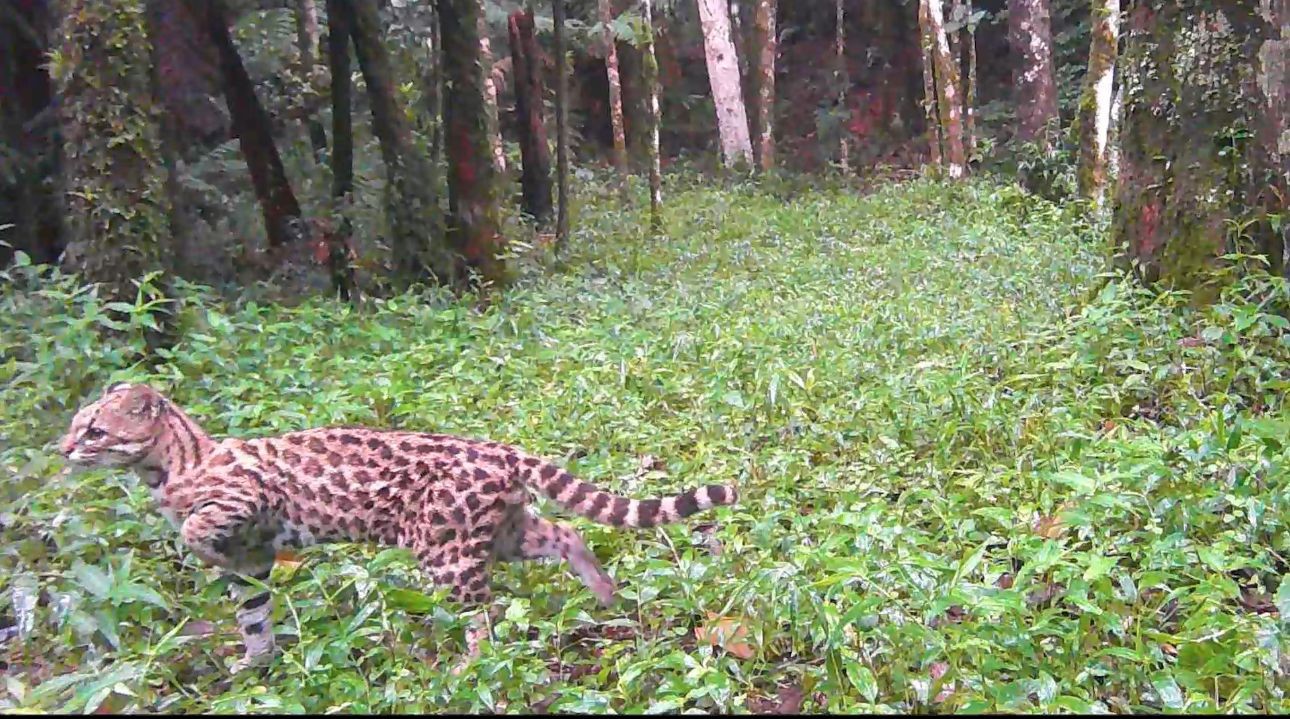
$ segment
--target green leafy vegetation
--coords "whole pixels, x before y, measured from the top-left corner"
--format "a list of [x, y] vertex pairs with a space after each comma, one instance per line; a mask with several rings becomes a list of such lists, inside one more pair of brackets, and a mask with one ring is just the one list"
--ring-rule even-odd
[[[0, 296], [0, 606], [5, 710], [291, 712], [790, 710], [875, 711], [1283, 711], [1290, 660], [1287, 504], [1284, 398], [1290, 374], [1286, 284], [1247, 274], [1207, 308], [1106, 275], [1106, 235], [1079, 212], [982, 179], [951, 186], [927, 181], [887, 185], [873, 194], [731, 185], [679, 175], [668, 189], [665, 239], [647, 240], [643, 217], [602, 200], [581, 207], [565, 263], [554, 272], [540, 249], [518, 256], [519, 285], [487, 306], [439, 295], [373, 300], [364, 311], [315, 298], [295, 307], [270, 306], [185, 285], [174, 311], [181, 341], [149, 368], [139, 363], [153, 292], [134, 305], [105, 306], [69, 278], [19, 262]], [[347, 544], [315, 548], [275, 569], [279, 659], [262, 674], [227, 675], [240, 645], [223, 581], [185, 550], [132, 475], [107, 470], [67, 476], [52, 446], [81, 402], [118, 379], [154, 382], [214, 433], [251, 436], [340, 422], [485, 436], [564, 460], [577, 475], [636, 497], [729, 480], [740, 485], [741, 504], [659, 530], [629, 533], [573, 520], [621, 587], [618, 605], [605, 609], [560, 565], [500, 566], [494, 640], [466, 674], [451, 676], [464, 622], [424, 583], [408, 552]]]

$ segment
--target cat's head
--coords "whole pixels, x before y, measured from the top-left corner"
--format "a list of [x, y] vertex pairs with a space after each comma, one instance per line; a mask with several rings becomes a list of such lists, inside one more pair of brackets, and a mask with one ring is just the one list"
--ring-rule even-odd
[[161, 394], [146, 385], [126, 383], [118, 383], [108, 387], [100, 398], [80, 409], [73, 418], [70, 427], [59, 443], [59, 450], [72, 464], [93, 467], [97, 466], [122, 467], [138, 464], [150, 454], [164, 430], [163, 416], [166, 400]]

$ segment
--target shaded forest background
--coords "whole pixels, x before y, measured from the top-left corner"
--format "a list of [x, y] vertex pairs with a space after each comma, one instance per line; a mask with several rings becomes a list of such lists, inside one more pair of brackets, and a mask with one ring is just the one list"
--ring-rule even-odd
[[[643, 21], [641, 2], [580, 0], [553, 3], [266, 0], [115, 0], [108, 3], [7, 0], [0, 36], [6, 49], [0, 80], [5, 100], [0, 207], [0, 263], [20, 249], [38, 263], [58, 262], [102, 280], [87, 234], [136, 247], [113, 260], [137, 265], [106, 273], [134, 277], [156, 267], [200, 283], [240, 290], [258, 284], [280, 299], [353, 287], [380, 294], [431, 277], [454, 282], [474, 271], [493, 284], [507, 281], [505, 259], [551, 240], [543, 216], [535, 229], [520, 222], [520, 211], [551, 200], [521, 198], [523, 126], [519, 109], [544, 126], [542, 176], [550, 174], [558, 135], [553, 7], [565, 11], [568, 140], [576, 185], [614, 160], [605, 31], [614, 34], [625, 128], [626, 162], [642, 188], [649, 164], [647, 46], [656, 37], [661, 166], [717, 170], [719, 136], [698, 3], [654, 2], [653, 33]], [[1115, 243], [1156, 276], [1190, 274], [1195, 260], [1238, 250], [1239, 239], [1283, 268], [1285, 159], [1276, 148], [1285, 117], [1284, 40], [1276, 42], [1278, 3], [1191, 3], [1158, 12], [1153, 3], [1126, 3], [1115, 82], [1117, 103], [1107, 152], [1113, 176], [1118, 170], [1121, 115], [1138, 113], [1128, 162], [1185, 163], [1189, 180], [1160, 167], [1129, 170], [1134, 184], [1118, 196]], [[941, 161], [928, 108], [918, 2], [819, 2], [770, 2], [775, 21], [773, 139], [778, 173], [840, 173], [863, 184], [911, 175]], [[1084, 0], [947, 2], [941, 25], [962, 76], [955, 78], [969, 129], [964, 159], [972, 172], [1004, 172], [1052, 200], [1076, 196], [1079, 109], [1093, 34], [1092, 4]], [[1036, 99], [1020, 77], [1033, 58], [1017, 52], [1016, 8], [1043, 8], [1050, 22], [1049, 98]], [[751, 128], [757, 134], [756, 2], [727, 3]], [[518, 82], [512, 43], [512, 15], [535, 8], [535, 73]], [[1162, 51], [1174, 58], [1211, 53], [1215, 59], [1171, 76], [1148, 53]], [[1053, 100], [1058, 120], [1038, 137], [1029, 124]], [[1175, 195], [1140, 208], [1139, 195], [1163, 181]], [[1174, 246], [1162, 263], [1160, 247], [1198, 223], [1204, 235]], [[460, 127], [480, 129], [480, 136], [453, 141], [454, 107]], [[530, 82], [542, 97], [522, 107], [518, 90]], [[1214, 192], [1228, 198], [1220, 212], [1200, 205]], [[1186, 147], [1198, 132], [1211, 139], [1197, 151]], [[1206, 33], [1187, 35], [1195, 18]], [[121, 280], [113, 294], [134, 295]]]

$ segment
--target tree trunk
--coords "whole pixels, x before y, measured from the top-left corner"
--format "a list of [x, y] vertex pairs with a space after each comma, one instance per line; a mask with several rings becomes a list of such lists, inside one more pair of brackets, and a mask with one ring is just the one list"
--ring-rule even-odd
[[697, 0], [699, 8], [710, 87], [715, 104], [723, 164], [728, 167], [734, 167], [741, 161], [752, 165], [752, 152], [748, 122], [742, 95], [739, 66], [731, 36], [729, 14], [726, 0]]
[[539, 227], [547, 226], [552, 216], [551, 160], [543, 117], [544, 90], [541, 72], [541, 60], [535, 35], [533, 15], [531, 11], [515, 11], [509, 16], [508, 29], [513, 66], [515, 97], [515, 114], [521, 154], [521, 183], [524, 212], [531, 216]]
[[[1278, 18], [1268, 3], [1225, 4], [1221, 11], [1197, 0], [1172, 3], [1130, 2], [1122, 68], [1125, 88], [1119, 181], [1112, 226], [1121, 266], [1132, 266], [1145, 282], [1160, 281], [1172, 287], [1195, 288], [1205, 283], [1218, 254], [1266, 252], [1275, 271], [1285, 271], [1286, 226], [1278, 224], [1269, 208], [1284, 214], [1289, 145], [1286, 141], [1284, 13]], [[1251, 137], [1250, 128], [1271, 130]], [[1282, 146], [1269, 142], [1279, 133]]]
[[652, 0], [643, 0], [645, 39], [645, 44], [642, 51], [643, 86], [647, 95], [646, 108], [646, 131], [647, 137], [650, 196], [650, 218], [651, 232], [655, 235], [662, 234], [662, 217], [661, 172], [659, 134], [660, 116], [658, 63], [655, 51], [654, 29], [652, 15]]
[[268, 243], [271, 248], [280, 247], [300, 237], [302, 211], [288, 180], [273, 137], [271, 120], [256, 96], [254, 84], [245, 69], [228, 27], [227, 15], [221, 0], [207, 0], [205, 17], [207, 33], [218, 52], [224, 96], [231, 118], [233, 128], [249, 170], [255, 192], [261, 206]]
[[445, 87], [444, 122], [449, 173], [448, 178], [452, 244], [470, 269], [476, 270], [484, 281], [503, 285], [507, 279], [504, 261], [499, 255], [505, 250], [505, 238], [500, 236], [495, 175], [488, 129], [487, 103], [478, 29], [482, 5], [480, 0], [439, 0], [441, 48]]
[[552, 0], [553, 14], [554, 56], [556, 71], [556, 100], [555, 104], [557, 133], [557, 175], [558, 197], [556, 239], [557, 249], [563, 249], [568, 237], [568, 209], [569, 143], [567, 113], [568, 94], [567, 89], [567, 72], [565, 52], [565, 13], [564, 0]]
[[43, 1], [17, 4], [10, 12], [0, 13], [0, 86], [9, 89], [0, 105], [1, 141], [10, 153], [7, 177], [0, 177], [0, 225], [13, 224], [8, 230], [0, 229], [0, 238], [14, 247], [0, 246], [0, 267], [8, 263], [13, 250], [24, 251], [36, 264], [56, 263], [63, 246], [62, 220], [64, 213], [58, 187], [59, 147], [57, 115], [51, 104], [53, 85], [46, 66], [47, 41], [54, 18], [48, 3]]
[[83, 280], [100, 284], [100, 297], [133, 303], [137, 294], [132, 282], [151, 270], [160, 269], [169, 250], [169, 235], [165, 169], [155, 103], [151, 95], [149, 34], [142, 0], [65, 0], [60, 4], [61, 24], [58, 34], [60, 62], [55, 65], [58, 106], [63, 132], [67, 221], [70, 240], [63, 260], [69, 270], [80, 273]]
[[487, 25], [482, 10], [479, 15], [480, 58], [484, 73], [484, 84], [488, 122], [488, 131], [491, 154], [496, 174], [500, 177], [506, 170], [506, 162], [504, 148], [501, 140], [496, 82], [493, 75], [494, 62], [487, 30]]
[[[312, 104], [310, 96], [316, 92], [314, 82], [317, 72], [319, 48], [319, 30], [316, 0], [297, 0], [295, 9], [300, 72], [307, 104]], [[327, 135], [321, 122], [313, 111], [306, 111], [305, 122], [316, 159], [321, 160], [327, 149]]]
[[1016, 57], [1014, 81], [1018, 122], [1017, 139], [1023, 142], [1037, 141], [1042, 147], [1049, 147], [1048, 133], [1054, 130], [1058, 119], [1057, 99], [1053, 63], [1049, 5], [1049, 0], [1008, 0], [1010, 42]]
[[850, 78], [845, 55], [845, 20], [843, 0], [835, 0], [835, 52], [837, 92], [837, 107], [839, 115], [839, 143], [838, 150], [839, 167], [843, 174], [849, 174], [850, 170], [848, 141], [850, 118], [848, 96], [850, 85]]
[[778, 46], [776, 24], [777, 0], [756, 0], [753, 24], [755, 55], [757, 59], [756, 68], [753, 74], [757, 100], [756, 117], [757, 138], [753, 147], [756, 164], [764, 172], [769, 172], [774, 166], [775, 69]]
[[431, 16], [429, 26], [428, 52], [423, 79], [424, 88], [422, 94], [424, 105], [423, 119], [428, 127], [429, 162], [431, 169], [431, 185], [436, 195], [442, 190], [442, 179], [439, 173], [443, 155], [443, 75], [442, 68], [441, 39], [438, 10], [431, 4]]
[[1105, 182], [1105, 163], [1113, 90], [1113, 79], [1118, 36], [1119, 0], [1092, 0], [1092, 33], [1088, 68], [1080, 103], [1077, 123], [1079, 132], [1079, 154], [1077, 174], [1079, 191], [1082, 196], [1100, 206]]
[[619, 175], [620, 191], [623, 201], [627, 201], [627, 154], [623, 112], [622, 91], [615, 35], [612, 25], [614, 18], [610, 0], [598, 0], [599, 19], [604, 26], [605, 58], [613, 139], [613, 163]]
[[972, 0], [966, 0], [965, 15], [969, 23], [963, 28], [966, 35], [967, 57], [966, 87], [964, 97], [965, 135], [965, 142], [966, 152], [970, 161], [974, 155], [976, 148], [975, 109], [977, 89], [977, 53], [975, 33], [976, 23], [971, 20], [973, 9]]
[[347, 0], [327, 0], [328, 28], [328, 61], [331, 80], [332, 150], [330, 157], [335, 221], [326, 237], [329, 269], [334, 288], [343, 301], [351, 301], [356, 287], [354, 272], [349, 260], [349, 239], [353, 233], [348, 211], [352, 202], [353, 182], [352, 83], [349, 51], [351, 36], [348, 13], [339, 6]]
[[950, 53], [946, 36], [940, 0], [922, 0], [924, 8], [922, 14], [931, 43], [931, 51], [935, 66], [934, 81], [940, 131], [944, 146], [943, 158], [950, 178], [960, 178], [966, 174], [966, 159], [964, 149], [961, 116], [961, 106], [958, 93], [958, 74], [956, 64]]
[[343, 4], [357, 60], [366, 84], [371, 112], [373, 133], [378, 139], [388, 179], [387, 210], [396, 275], [402, 283], [410, 283], [429, 274], [442, 282], [455, 283], [456, 260], [441, 239], [443, 235], [440, 212], [429, 179], [431, 174], [425, 156], [416, 150], [412, 143], [409, 119], [397, 100], [395, 79], [385, 44], [376, 0], [353, 0]]
[[942, 128], [938, 120], [938, 105], [936, 91], [936, 65], [934, 59], [934, 42], [933, 35], [930, 31], [930, 22], [927, 18], [928, 8], [928, 0], [919, 0], [918, 19], [922, 60], [925, 120], [927, 128], [930, 164], [938, 168], [942, 163]]

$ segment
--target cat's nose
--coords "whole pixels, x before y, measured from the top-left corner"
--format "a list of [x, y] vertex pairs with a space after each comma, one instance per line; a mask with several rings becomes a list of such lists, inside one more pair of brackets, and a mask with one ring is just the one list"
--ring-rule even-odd
[[70, 435], [65, 437], [60, 441], [58, 449], [63, 456], [69, 456], [74, 449], [75, 445], [74, 438]]

